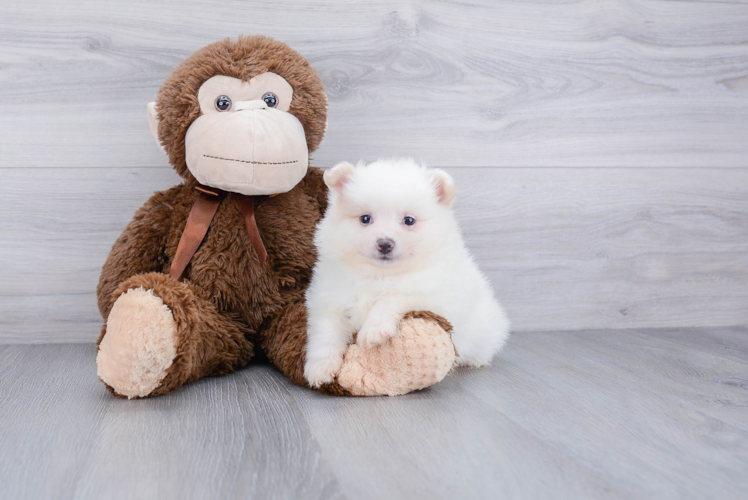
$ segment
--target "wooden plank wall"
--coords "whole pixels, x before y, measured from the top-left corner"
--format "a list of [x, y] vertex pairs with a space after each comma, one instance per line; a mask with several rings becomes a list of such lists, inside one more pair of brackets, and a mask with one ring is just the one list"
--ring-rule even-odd
[[516, 331], [748, 324], [748, 2], [629, 0], [567, 1], [426, 1], [344, 0], [249, 2], [220, 1], [4, 0], [0, 8], [0, 303], [0, 342], [74, 342], [95, 340], [100, 326], [94, 295], [99, 269], [118, 234], [149, 195], [179, 181], [149, 134], [144, 107], [173, 68], [190, 53], [211, 41], [239, 34], [267, 34], [289, 43], [312, 61], [326, 85], [330, 102], [329, 132], [312, 163], [327, 167], [338, 161], [408, 155], [451, 171], [461, 191], [457, 207], [467, 240], [510, 313]]

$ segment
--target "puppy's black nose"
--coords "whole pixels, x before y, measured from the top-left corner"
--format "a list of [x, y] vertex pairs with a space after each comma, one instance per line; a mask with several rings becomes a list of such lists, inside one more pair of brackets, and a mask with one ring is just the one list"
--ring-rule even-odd
[[394, 241], [390, 239], [378, 239], [377, 242], [377, 247], [380, 253], [385, 254], [389, 254], [393, 249], [395, 245]]

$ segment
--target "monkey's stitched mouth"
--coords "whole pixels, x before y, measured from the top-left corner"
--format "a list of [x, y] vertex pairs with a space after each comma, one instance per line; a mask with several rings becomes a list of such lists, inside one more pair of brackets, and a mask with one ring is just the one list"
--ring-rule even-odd
[[202, 156], [209, 158], [221, 160], [225, 161], [229, 161], [245, 163], [249, 164], [266, 165], [280, 165], [298, 163], [298, 160], [285, 161], [281, 162], [264, 162], [235, 159], [219, 157], [205, 154]]

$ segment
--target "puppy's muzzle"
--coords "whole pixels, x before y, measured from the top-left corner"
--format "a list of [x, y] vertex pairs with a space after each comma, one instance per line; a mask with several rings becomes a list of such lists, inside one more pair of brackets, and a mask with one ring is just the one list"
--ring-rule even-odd
[[381, 254], [386, 255], [391, 253], [395, 246], [395, 242], [390, 239], [378, 239], [377, 242], [377, 249]]

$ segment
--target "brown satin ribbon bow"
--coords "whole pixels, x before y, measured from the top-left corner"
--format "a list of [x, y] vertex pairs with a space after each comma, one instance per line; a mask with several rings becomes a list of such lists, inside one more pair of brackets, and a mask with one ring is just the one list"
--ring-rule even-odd
[[[187, 219], [185, 228], [179, 242], [175, 257], [172, 263], [170, 271], [171, 277], [176, 280], [180, 280], [187, 266], [202, 242], [219, 207], [227, 192], [198, 184], [195, 189], [200, 192], [193, 206]], [[267, 253], [261, 238], [254, 214], [255, 197], [231, 192], [232, 197], [239, 212], [242, 216], [249, 239], [258, 256], [260, 262], [264, 267], [267, 257]]]

